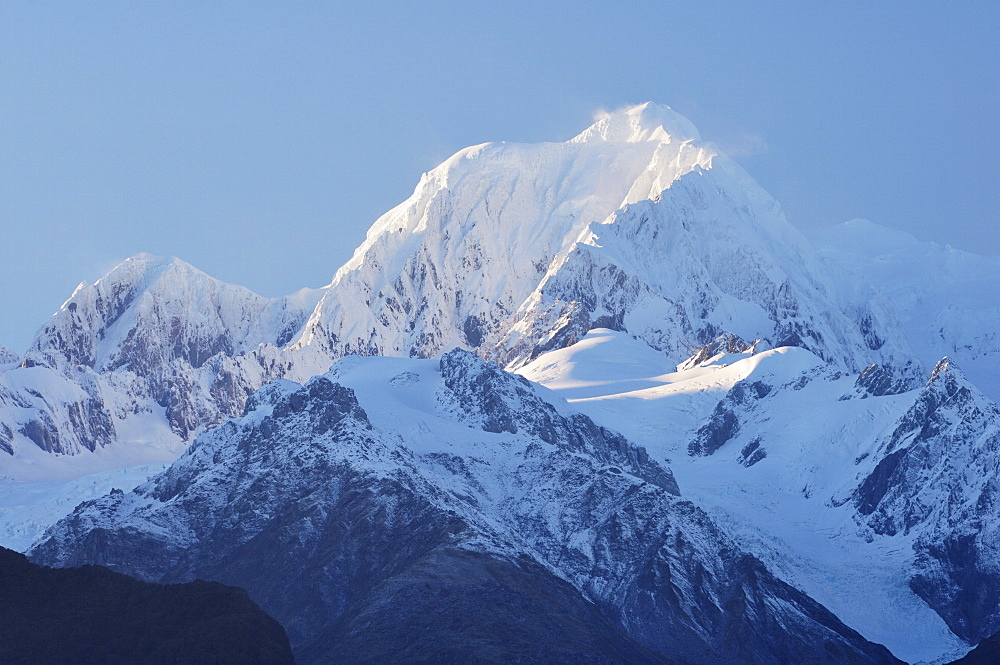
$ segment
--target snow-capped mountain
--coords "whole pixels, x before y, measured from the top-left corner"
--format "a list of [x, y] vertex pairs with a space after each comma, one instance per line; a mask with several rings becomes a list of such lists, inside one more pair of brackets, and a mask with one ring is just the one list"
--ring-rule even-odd
[[339, 271], [295, 346], [316, 346], [337, 357], [348, 353], [432, 357], [454, 346], [464, 346], [513, 368], [547, 350], [568, 345], [596, 326], [624, 330], [678, 361], [724, 332], [772, 346], [794, 345], [808, 348], [828, 360], [855, 371], [879, 362], [906, 385], [917, 377], [917, 369], [892, 315], [874, 306], [845, 314], [832, 302], [826, 277], [810, 257], [806, 241], [784, 219], [778, 204], [737, 165], [701, 139], [689, 122], [669, 109], [645, 103], [603, 118], [571, 141], [551, 144], [483, 144], [460, 152], [423, 177], [412, 197], [377, 221], [351, 260]]
[[[213, 279], [181, 261], [140, 255], [124, 262], [95, 284], [82, 284], [37, 336], [19, 368], [4, 375], [0, 404], [9, 430], [0, 432], [5, 451], [31, 444], [62, 455], [94, 450], [125, 438], [117, 432], [137, 417], [163, 409], [176, 444], [190, 441], [198, 432], [240, 413], [247, 396], [276, 377], [302, 380], [326, 370], [334, 359], [349, 354], [433, 357], [457, 345], [514, 368], [546, 350], [569, 345], [595, 326], [625, 330], [678, 362], [720, 335], [734, 335], [758, 347], [799, 345], [852, 372], [878, 362], [897, 390], [917, 384], [920, 369], [890, 311], [879, 301], [841, 310], [831, 298], [831, 286], [800, 235], [784, 221], [778, 205], [738, 166], [700, 138], [689, 122], [669, 109], [646, 104], [606, 116], [569, 142], [546, 144], [486, 144], [463, 150], [423, 177], [412, 197], [376, 222], [364, 243], [327, 288], [271, 300]], [[47, 369], [29, 376], [23, 369]]]
[[[502, 623], [544, 595], [581, 630], [566, 632], [569, 651], [546, 651], [548, 660], [572, 660], [587, 654], [633, 662], [659, 662], [660, 655], [695, 662], [798, 662], [826, 639], [839, 659], [880, 662], [868, 639], [910, 662], [943, 663], [1000, 628], [995, 492], [1000, 468], [996, 329], [1000, 314], [990, 298], [1000, 278], [1000, 261], [943, 248], [860, 221], [805, 238], [784, 220], [779, 205], [746, 174], [671, 109], [646, 104], [607, 115], [564, 144], [484, 144], [461, 151], [422, 178], [411, 197], [382, 217], [329, 286], [272, 300], [218, 281], [175, 259], [134, 256], [93, 285], [82, 285], [41, 331], [24, 358], [0, 351], [0, 476], [72, 483], [45, 487], [57, 507], [114, 482], [108, 469], [174, 460], [196, 436], [198, 441], [171, 469], [131, 493], [116, 492], [85, 504], [37, 545], [36, 556], [52, 562], [116, 562], [149, 579], [173, 580], [200, 574], [243, 585], [285, 624], [305, 658], [323, 660], [333, 638], [364, 652], [375, 634], [417, 639], [390, 612], [448, 612], [458, 627], [471, 605], [458, 601], [451, 610], [412, 591], [433, 578], [449, 598], [467, 596], [498, 609], [486, 622]], [[22, 541], [66, 512], [25, 499], [24, 510], [0, 508], [0, 525]], [[268, 569], [294, 571], [304, 581], [294, 604], [280, 599], [288, 578], [261, 575]], [[528, 594], [500, 598], [485, 581], [497, 578]], [[544, 643], [510, 626], [510, 644]], [[44, 485], [19, 485], [4, 496], [23, 497]], [[117, 486], [129, 490], [142, 476], [128, 472]], [[448, 636], [433, 632], [421, 645], [445, 644]], [[512, 379], [501, 366], [549, 389]], [[443, 580], [444, 565], [468, 573]]]
[[[880, 363], [897, 389], [916, 384], [920, 371], [891, 313], [880, 301], [841, 309], [830, 299], [831, 288], [800, 235], [785, 222], [776, 203], [730, 160], [702, 140], [688, 121], [667, 108], [646, 104], [605, 116], [569, 142], [546, 144], [486, 144], [463, 150], [421, 179], [412, 197], [374, 223], [366, 241], [325, 290], [306, 290], [283, 299], [264, 299], [245, 289], [218, 282], [182, 262], [140, 255], [126, 261], [93, 285], [82, 284], [41, 331], [18, 368], [0, 376], [1, 444], [10, 453], [33, 445], [62, 455], [94, 450], [154, 429], [176, 449], [201, 431], [239, 413], [251, 392], [276, 377], [302, 380], [326, 370], [335, 358], [349, 354], [431, 357], [458, 345], [513, 367], [545, 350], [567, 346], [597, 325], [625, 330], [678, 361], [719, 335], [735, 335], [759, 346], [800, 345], [851, 371]], [[168, 429], [131, 425], [163, 409]]]
[[973, 644], [1000, 631], [1000, 521], [996, 520], [1000, 498], [1000, 408], [971, 385], [957, 366], [947, 358], [939, 362], [925, 386], [891, 431], [879, 444], [879, 462], [851, 497], [868, 526], [878, 535], [910, 537], [916, 557], [910, 587], [943, 617], [953, 632]]
[[304, 292], [282, 299], [265, 299], [243, 288], [219, 282], [178, 259], [160, 259], [147, 255], [139, 255], [121, 263], [95, 284], [82, 283], [37, 336], [25, 358], [27, 366], [51, 364], [63, 361], [105, 372], [126, 368], [138, 373], [152, 373], [175, 361], [182, 361], [193, 368], [199, 368], [215, 355], [238, 356], [254, 351], [260, 344], [283, 347], [300, 328], [318, 296]]
[[976, 386], [994, 400], [1000, 399], [1000, 335], [996, 332], [1000, 311], [995, 295], [1000, 289], [1000, 258], [983, 256], [930, 242], [921, 242], [911, 235], [863, 220], [853, 220], [830, 228], [810, 231], [809, 237], [829, 271], [844, 276], [836, 284], [857, 294], [860, 289], [876, 290], [881, 298], [890, 302], [914, 351], [927, 367], [931, 367], [945, 355], [958, 362]]
[[[561, 649], [564, 629], [532, 625], [533, 614], [585, 616], [598, 641], [615, 651], [600, 662], [897, 663], [885, 649], [867, 642], [816, 602], [772, 576], [761, 562], [737, 548], [695, 505], [681, 499], [671, 472], [634, 445], [583, 416], [546, 401], [544, 390], [458, 349], [435, 361], [351, 358], [338, 362], [330, 373], [302, 385], [275, 382], [251, 399], [248, 414], [201, 436], [170, 469], [130, 493], [115, 492], [80, 506], [30, 552], [36, 561], [59, 566], [93, 561], [151, 580], [170, 582], [203, 577], [239, 584], [286, 626], [301, 663], [344, 661], [345, 643], [363, 653], [374, 644], [396, 644], [403, 633], [461, 645], [466, 662], [489, 656], [494, 646], [476, 647], [473, 636], [491, 635], [535, 645], [537, 659]], [[487, 628], [496, 601], [512, 603], [493, 587], [504, 579], [536, 607], [512, 625]], [[466, 578], [457, 589], [441, 586], [429, 568]], [[450, 627], [460, 593], [465, 626]], [[545, 594], [568, 583], [576, 594]], [[403, 653], [392, 662], [413, 662]]]
[[[123, 262], [95, 284], [81, 284], [39, 333], [18, 367], [8, 364], [0, 379], [0, 451], [29, 455], [30, 443], [47, 452], [71, 455], [103, 448], [117, 442], [137, 444], [136, 438], [175, 449], [201, 431], [241, 412], [248, 396], [265, 383], [288, 374], [290, 364], [280, 350], [303, 324], [321, 293], [307, 290], [282, 299], [265, 299], [243, 288], [221, 283], [181, 261], [141, 255]], [[15, 463], [2, 467], [10, 475], [19, 476]]]

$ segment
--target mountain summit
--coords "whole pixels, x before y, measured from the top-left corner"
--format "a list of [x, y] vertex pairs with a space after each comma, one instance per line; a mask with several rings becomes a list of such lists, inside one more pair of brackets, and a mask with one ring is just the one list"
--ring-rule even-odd
[[649, 141], [669, 142], [674, 141], [700, 140], [700, 133], [689, 120], [667, 106], [647, 102], [643, 104], [627, 107], [611, 113], [603, 112], [597, 115], [595, 123], [573, 139], [572, 142], [584, 142], [603, 141], [617, 143], [633, 143]]
[[777, 203], [736, 164], [700, 139], [692, 123], [668, 108], [647, 103], [607, 114], [575, 138], [564, 143], [522, 144], [493, 143], [463, 150], [423, 177], [411, 197], [374, 223], [366, 240], [338, 273], [293, 348], [313, 347], [332, 358], [347, 354], [432, 357], [459, 345], [511, 368], [522, 365], [542, 352], [574, 343], [595, 326], [627, 331], [678, 363], [722, 334], [773, 346], [800, 345], [852, 372], [874, 363], [884, 365], [900, 385], [916, 385], [920, 373], [893, 318], [874, 300], [845, 310], [835, 303], [824, 270], [810, 258], [808, 244], [785, 220]]

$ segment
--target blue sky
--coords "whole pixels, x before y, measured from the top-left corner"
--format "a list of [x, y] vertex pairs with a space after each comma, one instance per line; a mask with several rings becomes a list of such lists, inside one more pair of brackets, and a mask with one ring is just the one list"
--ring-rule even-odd
[[994, 2], [570, 2], [226, 3], [25, 3], [9, 1], [0, 4], [0, 342], [20, 351], [80, 280], [93, 281], [119, 260], [141, 251], [180, 257], [216, 277], [273, 296], [327, 283], [377, 216], [408, 196], [421, 174], [466, 145], [490, 141], [566, 140], [588, 125], [596, 110], [649, 100], [672, 105], [732, 155], [782, 203], [790, 220], [800, 226], [820, 226], [860, 217], [973, 252], [1000, 254], [998, 165], [1000, 150], [1000, 3]]

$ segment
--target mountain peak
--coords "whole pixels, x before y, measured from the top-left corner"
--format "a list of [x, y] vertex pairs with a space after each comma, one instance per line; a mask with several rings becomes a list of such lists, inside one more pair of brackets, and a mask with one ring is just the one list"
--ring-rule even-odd
[[662, 142], [696, 140], [700, 139], [700, 133], [689, 120], [667, 106], [647, 102], [642, 104], [625, 107], [612, 112], [600, 112], [596, 117], [596, 122], [571, 141], [581, 143], [588, 142], [637, 143], [651, 141]]
[[967, 382], [964, 372], [959, 367], [951, 358], [945, 356], [935, 365], [926, 386], [931, 387], [945, 381], [945, 385], [950, 385], [957, 381], [960, 382]]

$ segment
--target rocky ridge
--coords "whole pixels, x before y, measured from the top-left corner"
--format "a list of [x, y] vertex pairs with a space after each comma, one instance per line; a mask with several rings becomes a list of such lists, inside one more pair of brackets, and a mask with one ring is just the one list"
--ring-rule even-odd
[[853, 499], [865, 526], [881, 536], [910, 536], [916, 556], [910, 587], [942, 616], [954, 633], [973, 644], [1000, 631], [1000, 527], [996, 519], [1000, 486], [1000, 408], [969, 383], [960, 369], [946, 357], [937, 366], [913, 403], [878, 449], [878, 463], [856, 490]]
[[[809, 597], [773, 577], [762, 564], [728, 539], [702, 511], [679, 497], [671, 473], [623, 438], [544, 400], [538, 388], [460, 350], [434, 361], [352, 359], [301, 386], [286, 382], [271, 385], [251, 401], [247, 415], [206, 433], [166, 472], [128, 494], [117, 493], [83, 504], [51, 530], [30, 554], [35, 560], [61, 566], [92, 560], [151, 580], [176, 581], [201, 576], [244, 585], [260, 604], [285, 624], [300, 660], [331, 653], [350, 624], [354, 641], [376, 640], [372, 626], [399, 625], [393, 618], [413, 610], [387, 601], [406, 597], [437, 611], [455, 599], [449, 586], [426, 588], [428, 571], [458, 565], [459, 588], [475, 600], [494, 597], [497, 579], [520, 579], [512, 588], [544, 590], [554, 616], [582, 616], [603, 630], [584, 654], [602, 653], [613, 662], [779, 662], [896, 663], [887, 651], [864, 640]], [[405, 615], [442, 640], [455, 640], [452, 628], [470, 631], [457, 636], [466, 649], [479, 649], [476, 635], [493, 635], [474, 608], [490, 604], [466, 603], [466, 624]], [[547, 654], [563, 629], [525, 625], [510, 628], [516, 644], [533, 642]], [[398, 420], [400, 411], [422, 412], [422, 419]], [[282, 576], [260, 576], [259, 570], [282, 570]]]

